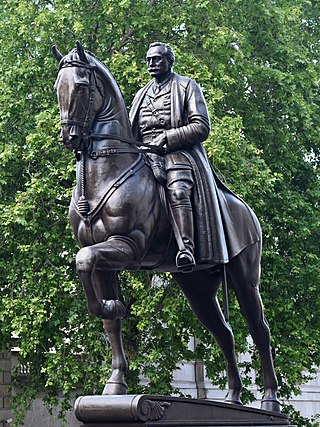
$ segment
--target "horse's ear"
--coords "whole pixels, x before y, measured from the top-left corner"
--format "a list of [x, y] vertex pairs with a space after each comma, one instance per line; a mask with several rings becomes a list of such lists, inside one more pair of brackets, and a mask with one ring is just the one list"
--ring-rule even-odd
[[52, 47], [52, 52], [57, 61], [60, 62], [63, 57], [63, 56], [54, 44]]
[[77, 49], [78, 55], [79, 53], [80, 60], [86, 63], [88, 63], [89, 62], [86, 56], [84, 48], [82, 44], [78, 41], [76, 43]]

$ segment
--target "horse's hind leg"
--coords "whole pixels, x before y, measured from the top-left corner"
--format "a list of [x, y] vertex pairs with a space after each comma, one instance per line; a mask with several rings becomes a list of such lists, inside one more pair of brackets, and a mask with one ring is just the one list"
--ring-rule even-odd
[[238, 299], [241, 310], [247, 321], [251, 335], [258, 349], [260, 357], [263, 374], [265, 394], [261, 404], [262, 409], [280, 412], [280, 405], [277, 399], [277, 392], [278, 386], [275, 374], [271, 351], [270, 331], [266, 320], [264, 316], [264, 312], [259, 290], [260, 278], [260, 243], [255, 243], [247, 248], [231, 261], [228, 266], [228, 275], [231, 280], [233, 287]]
[[183, 292], [189, 301], [192, 309], [201, 322], [212, 334], [216, 340], [222, 351], [225, 359], [227, 368], [228, 388], [229, 389], [226, 402], [231, 403], [241, 404], [240, 396], [242, 385], [236, 359], [234, 339], [230, 325], [226, 322], [217, 299], [216, 294], [221, 282], [220, 273], [211, 274], [206, 270], [187, 274], [181, 273], [176, 273], [172, 274], [174, 278], [181, 288]]

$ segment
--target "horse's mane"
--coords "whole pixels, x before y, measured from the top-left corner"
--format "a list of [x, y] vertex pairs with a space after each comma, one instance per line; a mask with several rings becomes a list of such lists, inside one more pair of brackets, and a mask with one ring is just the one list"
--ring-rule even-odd
[[124, 96], [118, 83], [110, 69], [106, 66], [104, 62], [100, 60], [97, 56], [90, 51], [86, 51], [86, 54], [92, 57], [96, 63], [98, 63], [101, 67], [106, 73], [107, 75], [111, 76], [112, 80], [113, 80], [114, 84], [118, 89], [123, 100], [124, 100]]
[[[107, 78], [111, 82], [113, 87], [118, 94], [119, 100], [121, 99], [125, 108], [126, 108], [124, 100], [124, 96], [119, 85], [118, 84], [113, 74], [103, 61], [102, 61], [94, 54], [90, 51], [86, 50], [85, 53], [90, 65], [95, 65], [97, 70], [101, 76]], [[74, 61], [79, 62], [83, 62], [80, 58], [79, 54], [76, 48], [72, 50], [62, 58], [59, 65], [59, 69], [61, 69], [63, 65]]]

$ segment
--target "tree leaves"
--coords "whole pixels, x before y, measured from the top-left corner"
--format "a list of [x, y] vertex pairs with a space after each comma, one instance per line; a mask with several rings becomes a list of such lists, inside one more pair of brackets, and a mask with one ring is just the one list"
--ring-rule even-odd
[[[110, 67], [124, 94], [128, 107], [137, 90], [149, 79], [144, 60], [148, 43], [158, 40], [171, 43], [176, 53], [176, 72], [195, 78], [202, 86], [209, 108], [212, 131], [205, 145], [211, 161], [222, 179], [252, 206], [262, 223], [264, 234], [262, 292], [267, 315], [272, 332], [281, 397], [287, 399], [319, 366], [319, 211], [319, 16], [316, 3], [307, 0], [247, 1], [172, 1], [58, 0], [52, 1], [3, 0], [0, 12], [0, 93], [1, 111], [0, 134], [0, 234], [2, 242], [0, 265], [1, 306], [0, 311], [1, 332], [0, 341], [2, 349], [10, 348], [12, 333], [17, 336], [21, 365], [28, 366], [29, 374], [15, 401], [16, 409], [41, 392], [45, 392], [47, 404], [57, 404], [56, 395], [60, 389], [66, 399], [61, 410], [66, 409], [70, 393], [77, 388], [82, 393], [100, 392], [110, 370], [110, 348], [103, 335], [101, 323], [87, 312], [84, 295], [74, 269], [74, 256], [77, 250], [67, 218], [68, 206], [75, 177], [73, 155], [61, 148], [58, 109], [53, 87], [58, 66], [50, 51], [51, 45], [55, 43], [64, 54], [72, 49], [78, 39]], [[208, 375], [216, 384], [225, 385], [224, 361], [215, 343], [196, 321], [183, 297], [168, 275], [163, 275], [160, 282], [146, 274], [121, 273], [121, 282], [126, 300], [131, 300], [131, 314], [124, 322], [125, 345], [130, 365], [128, 379], [130, 391], [171, 392], [172, 375], [178, 361], [201, 358], [206, 362]], [[254, 347], [247, 344], [248, 331], [234, 297], [230, 294], [231, 321], [239, 351], [249, 351], [253, 356], [252, 367], [259, 369]], [[189, 338], [195, 336], [200, 342], [194, 354], [188, 347]], [[250, 365], [243, 363], [244, 383], [249, 384]], [[138, 384], [140, 374], [150, 379], [149, 384]], [[297, 417], [296, 424], [307, 425]], [[21, 378], [16, 375], [16, 382], [21, 385]], [[252, 397], [247, 390], [245, 400]]]

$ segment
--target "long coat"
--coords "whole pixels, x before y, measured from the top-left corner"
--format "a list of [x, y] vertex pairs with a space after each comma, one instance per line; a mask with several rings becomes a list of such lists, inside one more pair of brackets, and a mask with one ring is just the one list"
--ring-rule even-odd
[[[251, 209], [239, 198], [230, 191], [218, 178], [209, 163], [202, 142], [207, 138], [210, 128], [207, 107], [200, 88], [195, 81], [174, 73], [171, 84], [171, 129], [166, 131], [168, 141], [167, 145], [169, 153], [179, 151], [189, 158], [193, 171], [195, 188], [193, 192], [192, 203], [194, 215], [195, 239], [195, 256], [197, 264], [207, 264], [214, 265], [228, 262], [245, 248], [261, 239], [261, 231], [257, 218]], [[150, 81], [146, 86], [139, 90], [134, 99], [130, 113], [130, 118], [134, 137], [138, 140], [142, 140], [139, 130], [139, 110], [146, 93], [154, 81]]]

